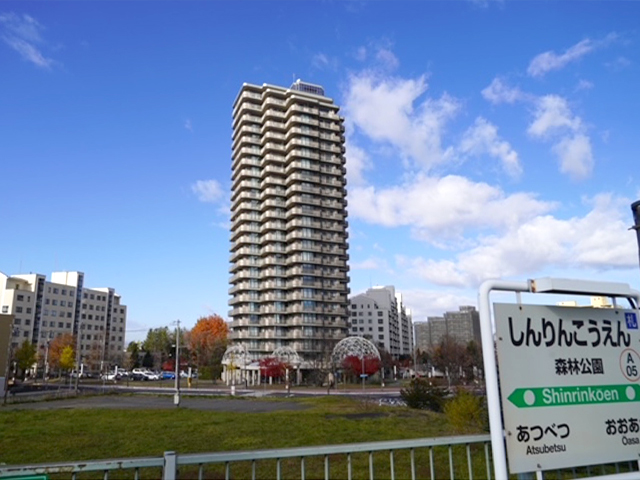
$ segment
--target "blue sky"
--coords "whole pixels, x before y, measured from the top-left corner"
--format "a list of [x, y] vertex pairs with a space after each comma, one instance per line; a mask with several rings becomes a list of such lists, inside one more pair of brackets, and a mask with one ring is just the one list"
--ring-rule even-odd
[[147, 330], [180, 320], [189, 328], [200, 316], [217, 313], [227, 318], [231, 125], [231, 106], [243, 82], [289, 86], [295, 78], [318, 84], [339, 104], [346, 119], [351, 285], [353, 295], [373, 285], [396, 285], [417, 322], [476, 301], [479, 284], [487, 278], [522, 280], [546, 276], [618, 281], [638, 286], [638, 254], [629, 205], [640, 197], [638, 171], [640, 86], [640, 2], [618, 1], [244, 1], [0, 2], [0, 157], [2, 188], [0, 270], [7, 274], [81, 270], [89, 287], [115, 287], [129, 308], [127, 341], [143, 338]]

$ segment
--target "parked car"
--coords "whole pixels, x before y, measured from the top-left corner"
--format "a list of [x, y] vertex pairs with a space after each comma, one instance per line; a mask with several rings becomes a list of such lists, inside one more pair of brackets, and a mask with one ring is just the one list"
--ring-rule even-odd
[[161, 378], [164, 380], [169, 379], [175, 379], [175, 372], [167, 371], [163, 371], [161, 374]]
[[160, 380], [160, 375], [147, 369], [143, 368], [134, 368], [131, 373], [131, 378], [134, 380], [148, 381], [149, 380]]
[[120, 379], [121, 377], [122, 376], [118, 373], [114, 372], [110, 372], [102, 375], [101, 374], [101, 379], [103, 380], [112, 381], [116, 381]]

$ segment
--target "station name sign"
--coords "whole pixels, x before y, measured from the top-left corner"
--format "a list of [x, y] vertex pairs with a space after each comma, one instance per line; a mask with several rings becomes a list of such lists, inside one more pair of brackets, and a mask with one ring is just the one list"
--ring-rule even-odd
[[640, 336], [637, 310], [506, 304], [494, 304], [499, 377], [509, 469], [511, 473], [518, 473], [639, 459], [640, 455]]

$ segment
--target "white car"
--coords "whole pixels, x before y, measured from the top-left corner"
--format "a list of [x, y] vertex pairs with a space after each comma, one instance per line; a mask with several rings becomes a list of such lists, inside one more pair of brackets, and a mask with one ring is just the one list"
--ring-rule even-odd
[[121, 377], [119, 373], [111, 372], [101, 375], [101, 379], [103, 380], [112, 381], [116, 381], [120, 379]]
[[134, 368], [131, 373], [134, 380], [159, 380], [161, 376], [145, 368]]

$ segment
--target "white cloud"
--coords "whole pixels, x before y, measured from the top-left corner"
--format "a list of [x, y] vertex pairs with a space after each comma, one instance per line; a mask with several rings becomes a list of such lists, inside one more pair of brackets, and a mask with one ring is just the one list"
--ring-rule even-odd
[[624, 69], [625, 69], [631, 65], [631, 61], [625, 57], [621, 56], [619, 56], [614, 60], [605, 64], [607, 68], [608, 68], [614, 71], [620, 71]]
[[481, 117], [478, 117], [473, 125], [465, 132], [458, 148], [461, 153], [467, 155], [482, 155], [486, 153], [493, 157], [497, 158], [501, 161], [506, 172], [513, 177], [517, 177], [522, 173], [522, 169], [517, 152], [512, 148], [508, 142], [503, 140], [498, 136], [497, 127]]
[[551, 50], [538, 55], [531, 61], [526, 72], [533, 77], [541, 77], [550, 71], [562, 69], [568, 64], [579, 60], [590, 53], [599, 48], [605, 47], [618, 39], [617, 33], [611, 33], [601, 39], [595, 40], [585, 39], [570, 47], [563, 54], [557, 54]]
[[195, 193], [198, 198], [201, 202], [212, 203], [216, 203], [223, 197], [224, 193], [219, 183], [215, 180], [200, 180], [191, 186], [192, 192]]
[[516, 226], [503, 235], [483, 238], [477, 247], [459, 254], [454, 260], [401, 259], [405, 268], [415, 275], [438, 285], [476, 287], [486, 279], [536, 274], [549, 267], [588, 269], [600, 271], [618, 268], [628, 268], [636, 265], [637, 257], [634, 235], [629, 233], [627, 223], [623, 218], [629, 203], [624, 199], [615, 199], [608, 195], [600, 195], [589, 201], [592, 208], [584, 217], [576, 217], [564, 220], [547, 215], [540, 216]]
[[403, 160], [411, 161], [422, 168], [429, 168], [443, 161], [444, 153], [441, 148], [441, 137], [444, 126], [460, 109], [459, 101], [446, 94], [436, 100], [428, 98], [418, 103], [418, 99], [428, 90], [425, 75], [415, 79], [383, 78], [371, 71], [367, 71], [350, 77], [344, 105], [344, 110], [351, 124], [375, 142], [385, 143], [397, 150]]
[[565, 99], [556, 95], [547, 95], [539, 98], [534, 115], [534, 120], [528, 129], [528, 133], [536, 137], [544, 137], [558, 132], [563, 129], [568, 129], [572, 131], [576, 131], [581, 127], [581, 122], [580, 118], [573, 115]]
[[593, 82], [591, 82], [587, 80], [581, 79], [578, 83], [575, 89], [577, 91], [589, 90], [593, 88], [594, 86]]
[[592, 173], [594, 162], [590, 138], [586, 135], [584, 126], [580, 117], [573, 115], [565, 99], [555, 95], [548, 95], [539, 98], [537, 103], [533, 121], [528, 128], [528, 133], [534, 137], [546, 140], [556, 139], [551, 151], [559, 157], [560, 163], [560, 170], [574, 179], [585, 179]]
[[347, 137], [346, 146], [346, 158], [347, 180], [350, 187], [356, 185], [361, 185], [365, 183], [364, 176], [364, 171], [371, 168], [370, 160], [366, 151], [355, 144]]
[[559, 55], [552, 51], [548, 51], [538, 55], [530, 62], [527, 72], [530, 76], [536, 77], [540, 77], [553, 70], [558, 70], [570, 63], [578, 60], [594, 50], [594, 45], [591, 40], [585, 39], [566, 50], [563, 54]]
[[534, 195], [525, 193], [506, 195], [502, 190], [484, 183], [475, 183], [463, 177], [450, 175], [442, 178], [429, 177], [425, 175], [419, 175], [405, 184], [387, 188], [377, 188], [373, 186], [352, 188], [349, 192], [350, 215], [369, 223], [389, 227], [410, 226], [416, 237], [430, 241], [461, 238], [465, 230], [471, 228], [494, 228], [503, 229], [552, 210], [554, 204], [537, 200]]
[[512, 104], [528, 97], [520, 89], [513, 87], [509, 87], [501, 78], [494, 78], [490, 85], [481, 91], [482, 96], [488, 101], [494, 104], [507, 103]]
[[192, 123], [190, 119], [186, 119], [184, 123], [184, 128], [189, 131], [193, 131]]
[[363, 46], [361, 46], [356, 50], [355, 55], [356, 60], [363, 62], [367, 59], [368, 53], [367, 48]]
[[20, 16], [14, 13], [5, 13], [0, 15], [0, 26], [1, 38], [7, 45], [20, 54], [23, 59], [41, 68], [50, 69], [56, 62], [52, 59], [46, 57], [35, 44], [44, 44], [41, 34], [44, 27], [32, 17], [28, 15], [24, 15]]
[[331, 57], [323, 53], [316, 53], [312, 58], [311, 62], [313, 67], [317, 69], [322, 70], [328, 69], [335, 70], [338, 65], [337, 59]]
[[560, 158], [561, 172], [569, 174], [571, 178], [579, 180], [589, 177], [593, 169], [594, 163], [590, 139], [586, 135], [578, 134], [577, 135], [563, 138], [551, 149]]
[[386, 261], [382, 260], [378, 258], [369, 258], [359, 262], [355, 262], [351, 263], [350, 268], [352, 270], [374, 270], [382, 268], [386, 268]]
[[451, 311], [458, 311], [460, 305], [477, 305], [477, 299], [473, 296], [467, 296], [457, 292], [433, 290], [407, 289], [403, 289], [401, 293], [403, 297], [403, 303], [411, 309], [413, 322], [427, 321], [427, 317], [442, 316], [444, 312]]
[[392, 71], [398, 68], [399, 64], [399, 61], [395, 55], [390, 49], [382, 48], [377, 51], [376, 58], [387, 70]]

